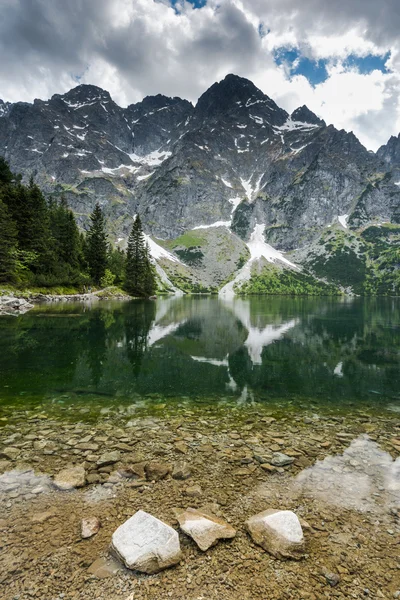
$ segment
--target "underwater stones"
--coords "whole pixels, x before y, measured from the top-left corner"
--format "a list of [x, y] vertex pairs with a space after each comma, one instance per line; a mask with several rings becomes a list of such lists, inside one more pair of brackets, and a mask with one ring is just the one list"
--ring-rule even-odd
[[178, 442], [174, 444], [174, 446], [175, 450], [182, 454], [187, 454], [189, 450], [189, 448], [187, 444], [183, 442]]
[[149, 481], [158, 481], [165, 478], [171, 471], [171, 467], [168, 463], [153, 461], [146, 464], [145, 468], [146, 476]]
[[57, 474], [54, 478], [53, 482], [56, 487], [61, 490], [66, 491], [85, 486], [86, 474], [84, 467], [80, 466], [72, 466], [64, 469]]
[[279, 452], [275, 452], [273, 455], [271, 461], [270, 459], [270, 464], [277, 467], [282, 467], [287, 466], [293, 463], [295, 459], [283, 453]]
[[99, 579], [103, 579], [114, 575], [122, 568], [117, 560], [109, 557], [105, 558], [104, 557], [100, 557], [93, 562], [88, 569], [88, 573]]
[[81, 526], [81, 536], [84, 540], [92, 537], [97, 534], [99, 530], [101, 525], [100, 520], [96, 517], [91, 517], [82, 519]]
[[230, 539], [235, 537], [236, 533], [235, 529], [225, 521], [217, 517], [206, 514], [196, 509], [189, 508], [184, 511], [177, 514], [177, 519], [182, 530], [193, 539], [202, 551], [206, 550], [217, 543], [219, 539]]
[[15, 460], [20, 456], [21, 451], [19, 448], [13, 447], [7, 447], [0, 451], [0, 458], [4, 459]]
[[155, 517], [143, 511], [139, 510], [116, 530], [112, 536], [111, 549], [121, 560], [127, 568], [150, 574], [156, 573], [178, 563], [182, 557], [178, 533], [171, 527]]
[[294, 512], [287, 510], [279, 510], [269, 509], [250, 518], [246, 523], [246, 527], [254, 542], [259, 545], [265, 550], [277, 558], [287, 558], [300, 559], [304, 553], [304, 540], [302, 528], [299, 520], [297, 516]]
[[191, 471], [189, 466], [187, 462], [182, 462], [174, 465], [174, 467], [172, 471], [172, 475], [173, 479], [180, 480], [185, 480], [191, 477]]
[[104, 453], [100, 456], [100, 457], [97, 462], [97, 466], [100, 467], [108, 466], [113, 464], [119, 461], [120, 459], [120, 452], [118, 451], [112, 451]]
[[196, 498], [200, 498], [202, 496], [203, 492], [201, 486], [197, 484], [195, 484], [195, 485], [187, 487], [185, 491], [185, 494], [190, 497]]

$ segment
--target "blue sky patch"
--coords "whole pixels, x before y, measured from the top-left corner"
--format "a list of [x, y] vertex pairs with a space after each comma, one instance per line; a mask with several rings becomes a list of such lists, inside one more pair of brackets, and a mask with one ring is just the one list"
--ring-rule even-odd
[[368, 55], [365, 57], [359, 57], [355, 55], [350, 55], [343, 64], [347, 67], [356, 67], [358, 71], [362, 74], [368, 74], [375, 70], [379, 70], [383, 73], [388, 73], [389, 71], [385, 65], [387, 61], [390, 57], [391, 52], [387, 52], [385, 55], [381, 56]]
[[[194, 8], [199, 8], [197, 9], [204, 7], [207, 1], [208, 0], [186, 0], [191, 4], [192, 4]], [[179, 0], [170, 0], [173, 7], [174, 6], [175, 7], [178, 3], [179, 5]]]
[[[286, 65], [289, 71], [291, 77], [298, 75], [302, 75], [307, 78], [311, 85], [315, 86], [323, 82], [328, 78], [327, 65], [332, 62], [332, 59], [327, 59], [313, 60], [303, 56], [299, 49], [283, 47], [274, 52], [274, 58], [277, 65]], [[368, 55], [364, 57], [360, 57], [355, 55], [349, 55], [347, 59], [343, 62], [344, 67], [350, 68], [356, 68], [359, 73], [364, 74], [368, 74], [375, 70], [379, 70], [384, 73], [388, 73], [388, 69], [386, 68], [385, 64], [390, 56], [390, 51], [383, 56]]]
[[275, 53], [274, 56], [276, 64], [281, 65], [285, 65], [288, 67], [291, 76], [302, 75], [306, 77], [312, 85], [316, 85], [325, 81], [328, 77], [326, 66], [328, 62], [327, 60], [321, 60], [317, 61], [304, 57], [298, 49], [292, 48], [287, 48], [283, 47], [278, 49]]

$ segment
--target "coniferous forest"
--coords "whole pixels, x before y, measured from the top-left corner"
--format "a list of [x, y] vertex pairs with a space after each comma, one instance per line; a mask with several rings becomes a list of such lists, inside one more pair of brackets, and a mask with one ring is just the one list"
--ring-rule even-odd
[[80, 291], [90, 286], [100, 287], [119, 286], [134, 296], [149, 296], [156, 292], [155, 271], [143, 233], [139, 216], [135, 217], [126, 252], [112, 246], [108, 238], [106, 219], [100, 205], [96, 205], [90, 217], [90, 224], [87, 231], [80, 230], [73, 213], [68, 207], [65, 199], [47, 199], [31, 177], [28, 185], [23, 185], [21, 176], [13, 174], [4, 158], [0, 157], [0, 283], [21, 288], [65, 288]]

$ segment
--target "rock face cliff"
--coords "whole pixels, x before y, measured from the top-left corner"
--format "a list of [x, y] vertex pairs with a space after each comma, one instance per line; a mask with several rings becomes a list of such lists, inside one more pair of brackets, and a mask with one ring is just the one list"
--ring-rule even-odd
[[140, 213], [147, 233], [162, 240], [159, 244], [178, 254], [196, 280], [210, 282], [210, 269], [205, 275], [207, 254], [201, 246], [190, 244], [187, 233], [199, 227], [202, 231], [202, 239], [207, 238], [208, 260], [225, 260], [216, 250], [215, 228], [224, 228], [223, 240], [228, 237], [235, 257], [231, 268], [221, 270], [217, 285], [237, 270], [256, 226], [263, 226], [263, 242], [285, 252], [296, 250], [298, 258], [304, 257], [304, 250], [318, 243], [323, 232], [332, 227], [356, 232], [371, 224], [400, 223], [400, 162], [400, 138], [393, 138], [375, 154], [366, 150], [354, 135], [327, 124], [304, 106], [289, 114], [247, 80], [229, 74], [224, 80], [211, 86], [200, 98], [195, 106], [185, 100], [157, 95], [125, 108], [119, 107], [105, 90], [91, 85], [81, 85], [63, 95], [54, 95], [49, 101], [35, 100], [33, 104], [0, 102], [0, 150], [13, 169], [27, 178], [32, 174], [48, 195], [64, 196], [84, 226], [96, 201], [100, 202], [110, 220], [112, 237], [121, 243], [125, 240], [135, 213]]

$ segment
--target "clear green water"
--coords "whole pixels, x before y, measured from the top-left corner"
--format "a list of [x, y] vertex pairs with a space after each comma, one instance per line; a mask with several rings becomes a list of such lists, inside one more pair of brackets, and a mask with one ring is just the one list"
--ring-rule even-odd
[[4, 421], [17, 411], [41, 411], [41, 415], [66, 411], [90, 417], [99, 412], [118, 411], [132, 414], [138, 410], [169, 410], [183, 405], [244, 406], [251, 403], [289, 408], [343, 410], [352, 408], [400, 411], [400, 299], [316, 299], [276, 297], [228, 301], [207, 297], [160, 299], [156, 301], [100, 302], [90, 305], [71, 303], [38, 307], [21, 317], [0, 317], [0, 416]]

